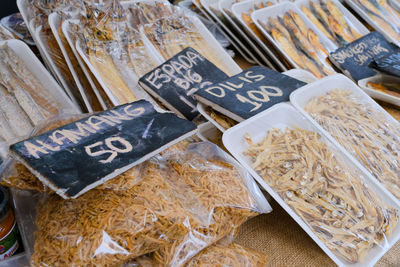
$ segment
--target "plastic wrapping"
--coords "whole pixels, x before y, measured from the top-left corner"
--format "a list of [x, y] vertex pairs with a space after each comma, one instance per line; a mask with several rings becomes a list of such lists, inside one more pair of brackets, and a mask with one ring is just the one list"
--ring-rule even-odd
[[[10, 41], [0, 45], [0, 55], [2, 59], [0, 66], [0, 78], [1, 82], [0, 91], [0, 141], [4, 141], [9, 142], [14, 141], [21, 137], [27, 136], [36, 125], [45, 120], [67, 109], [73, 110], [72, 105], [66, 97], [62, 99], [57, 91], [57, 86], [51, 89], [55, 91], [50, 91], [52, 81], [43, 79], [47, 77], [48, 73], [43, 73], [44, 68], [36, 65], [39, 61], [35, 58], [37, 63], [30, 59], [34, 56], [27, 46], [19, 41]], [[21, 59], [19, 55], [27, 56]]]
[[308, 226], [315, 235], [335, 254], [350, 263], [357, 263], [362, 264], [367, 254], [376, 246], [387, 247], [387, 241], [390, 237], [399, 220], [399, 211], [391, 206], [378, 195], [377, 191], [369, 187], [365, 181], [365, 175], [352, 167], [344, 158], [339, 156], [338, 149], [326, 142], [318, 133], [298, 128], [272, 129], [256, 144], [248, 137], [249, 148], [246, 154], [250, 158], [252, 167], [283, 200]]
[[[6, 35], [7, 37], [15, 35], [16, 37], [25, 42], [29, 45], [34, 46], [35, 44], [30, 34], [26, 24], [23, 19], [20, 13], [15, 13], [13, 14], [8, 16], [1, 19], [1, 27], [0, 25], [1, 31], [3, 31], [5, 27], [6, 31]], [[14, 40], [14, 37], [10, 38]]]
[[168, 18], [161, 19], [151, 24], [143, 25], [144, 31], [146, 36], [161, 55], [164, 60], [167, 60], [188, 47], [192, 47], [223, 71], [229, 75], [233, 75], [232, 66], [229, 66], [224, 59], [224, 55], [218, 54], [216, 49], [210, 45], [210, 44], [199, 31], [191, 19], [182, 13]]
[[400, 5], [398, 1], [392, 0], [352, 0], [352, 5], [356, 5], [364, 14], [366, 19], [371, 21], [377, 26], [378, 30], [382, 31], [385, 35], [390, 36], [398, 45], [400, 42]]
[[[205, 249], [191, 259], [184, 267], [195, 267], [199, 266], [206, 267], [213, 267], [217, 266], [220, 267], [224, 266], [235, 267], [266, 267], [268, 262], [268, 256], [250, 249], [246, 248], [234, 243], [228, 244], [218, 243]], [[159, 263], [150, 256], [142, 256], [123, 267], [162, 267]]]
[[305, 111], [323, 127], [339, 143], [358, 160], [367, 169], [394, 195], [400, 199], [400, 124], [381, 111], [376, 109], [371, 103], [361, 96], [343, 88], [339, 89], [333, 90], [323, 95], [312, 98], [305, 108]]
[[[270, 211], [269, 205], [250, 176], [236, 165], [229, 156], [210, 143], [200, 143], [190, 144], [183, 142], [168, 149], [159, 155], [73, 200], [65, 200], [54, 194], [43, 194], [39, 201], [37, 211], [35, 241], [32, 258], [33, 266], [84, 265], [119, 265], [133, 258], [155, 251], [159, 262], [161, 255], [175, 256], [168, 263], [174, 266], [183, 264], [204, 248], [216, 242], [223, 237], [234, 232], [246, 219], [259, 213]], [[33, 221], [22, 221], [22, 228], [24, 229]]]
[[270, 38], [286, 57], [296, 67], [308, 70], [314, 74], [318, 79], [328, 75], [335, 73], [334, 69], [327, 60], [330, 51], [335, 48], [331, 42], [324, 36], [320, 34], [316, 27], [291, 3], [286, 3], [266, 9], [258, 10], [252, 14], [252, 19], [260, 30]]
[[55, 76], [72, 100], [81, 106], [84, 106], [84, 101], [78, 89], [60, 48], [53, 34], [48, 21], [50, 13], [58, 12], [64, 16], [69, 16], [70, 12], [75, 12], [78, 10], [82, 9], [82, 0], [76, 0], [48, 1], [44, 0], [24, 0], [26, 3], [28, 11], [27, 16], [28, 21], [25, 23], [30, 23], [36, 44], [42, 48], [40, 49], [42, 57], [46, 59]]
[[15, 39], [15, 37], [2, 25], [0, 25], [0, 40], [4, 40]]
[[126, 13], [117, 1], [113, 1], [105, 5], [85, 4], [86, 9], [85, 14], [81, 16], [79, 23], [72, 23], [70, 30], [74, 33], [79, 32], [77, 45], [78, 52], [82, 53], [86, 63], [102, 85], [114, 105], [122, 104], [130, 102], [140, 98], [149, 97], [146, 93], [137, 86], [138, 79], [143, 75], [159, 65], [161, 63], [152, 55], [144, 44], [139, 33], [129, 25]]

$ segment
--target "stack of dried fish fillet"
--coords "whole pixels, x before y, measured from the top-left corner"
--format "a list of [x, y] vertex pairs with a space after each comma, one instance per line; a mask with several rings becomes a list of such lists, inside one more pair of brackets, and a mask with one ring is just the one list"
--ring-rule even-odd
[[400, 199], [400, 124], [395, 121], [389, 120], [387, 116], [357, 95], [348, 90], [342, 89], [336, 89], [322, 96], [316, 97], [310, 100], [305, 109], [308, 114], [313, 118], [345, 148], [369, 170], [378, 180], [382, 182], [391, 193]]
[[261, 40], [265, 40], [265, 38], [254, 22], [251, 17], [252, 13], [257, 10], [260, 9], [274, 5], [273, 4], [273, 2], [265, 2], [265, 3], [262, 1], [258, 3], [254, 3], [254, 7], [251, 9], [246, 13], [242, 13], [241, 15], [244, 22]]
[[181, 14], [178, 13], [171, 17], [161, 19], [151, 24], [144, 25], [144, 31], [146, 36], [165, 60], [169, 59], [187, 47], [191, 47], [193, 48], [204, 56], [211, 62], [223, 71], [229, 75], [233, 75], [230, 67], [224, 61], [222, 56], [216, 52], [216, 51], [204, 38], [190, 18], [183, 13]]
[[[221, 267], [225, 266], [234, 267], [266, 267], [268, 262], [268, 256], [250, 249], [246, 248], [234, 243], [227, 245], [220, 242], [205, 249], [195, 256], [187, 263], [183, 266], [188, 267]], [[162, 265], [149, 255], [140, 257], [126, 265], [126, 267], [161, 267]]]
[[372, 247], [385, 245], [386, 240], [391, 234], [398, 222], [399, 216], [398, 211], [386, 203], [370, 188], [364, 182], [363, 175], [351, 167], [338, 155], [338, 151], [325, 143], [317, 133], [298, 128], [292, 129], [271, 129], [260, 143], [253, 143], [249, 137], [248, 140], [250, 147], [246, 154], [250, 157], [253, 167], [267, 183], [301, 218], [327, 247], [335, 254], [351, 263], [362, 263], [365, 256]]
[[101, 5], [99, 4], [89, 4], [85, 3], [86, 10], [86, 14], [81, 16], [79, 24], [72, 25], [72, 29], [80, 33], [79, 40], [79, 44], [86, 55], [92, 67], [96, 70], [97, 74], [111, 92], [117, 103], [121, 104], [133, 101], [137, 99], [133, 92], [137, 84], [137, 79], [158, 65], [158, 63], [147, 52], [139, 33], [128, 25], [127, 15], [120, 5], [117, 1], [111, 1], [111, 3]]
[[374, 82], [370, 81], [365, 85], [370, 88], [384, 93], [387, 94], [400, 98], [400, 86], [398, 83], [381, 81], [382, 82]]
[[352, 42], [363, 36], [351, 25], [351, 24], [347, 18], [343, 14], [332, 0], [318, 0], [316, 1], [310, 1], [310, 8], [304, 5], [300, 8], [303, 12], [310, 20], [324, 35], [338, 46], [340, 47]]
[[334, 70], [327, 60], [328, 52], [323, 43], [314, 31], [314, 30], [308, 27], [302, 17], [294, 11], [291, 10], [283, 15], [275, 18], [271, 17], [267, 20], [266, 24], [260, 23], [263, 27], [271, 36], [288, 57], [292, 59], [295, 64], [299, 67], [311, 71], [318, 79], [336, 72]]
[[25, 136], [29, 134], [34, 126], [46, 119], [59, 113], [64, 105], [60, 103], [57, 99], [53, 98], [51, 93], [41, 83], [27, 67], [24, 63], [6, 43], [0, 47], [0, 55], [1, 59], [0, 68], [0, 141], [11, 141], [15, 138]]
[[362, 10], [367, 14], [369, 18], [377, 24], [385, 33], [389, 35], [398, 42], [400, 42], [400, 5], [399, 1], [393, 0], [354, 0], [353, 2]]
[[80, 106], [84, 106], [83, 98], [80, 94], [73, 77], [70, 71], [60, 48], [51, 30], [48, 19], [49, 15], [54, 12], [59, 12], [63, 14], [82, 8], [82, 0], [25, 0], [27, 5], [29, 21], [25, 22], [29, 25], [31, 21], [34, 28], [33, 31], [37, 31], [39, 28], [39, 35], [45, 50], [50, 56], [50, 60], [54, 63], [56, 70], [54, 70], [57, 77], [67, 93], [71, 92], [70, 98], [71, 96], [78, 102]]

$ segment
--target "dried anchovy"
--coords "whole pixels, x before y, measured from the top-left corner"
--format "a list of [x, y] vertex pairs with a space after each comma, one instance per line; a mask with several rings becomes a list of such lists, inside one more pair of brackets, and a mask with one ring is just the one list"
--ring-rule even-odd
[[397, 123], [393, 123], [387, 119], [386, 115], [379, 111], [375, 110], [371, 104], [367, 103], [350, 91], [341, 89], [336, 89], [322, 96], [316, 97], [309, 102], [305, 108], [306, 112], [308, 113], [345, 148], [356, 158], [374, 175], [376, 179], [383, 183], [388, 190], [400, 199], [400, 125]]
[[253, 168], [268, 184], [293, 209], [332, 252], [351, 263], [362, 262], [364, 257], [372, 247], [381, 245], [391, 233], [397, 224], [399, 217], [398, 211], [388, 205], [372, 190], [365, 184], [361, 176], [334, 153], [321, 139], [318, 133], [297, 128], [284, 130], [271, 129], [260, 143], [253, 143], [251, 139], [247, 137], [250, 147], [246, 154], [251, 158]]

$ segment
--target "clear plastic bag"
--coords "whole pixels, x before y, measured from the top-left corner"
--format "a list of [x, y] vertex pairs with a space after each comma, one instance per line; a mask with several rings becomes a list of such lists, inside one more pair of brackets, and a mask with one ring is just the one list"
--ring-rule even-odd
[[199, 31], [196, 26], [188, 16], [187, 17], [182, 11], [181, 14], [178, 13], [171, 17], [167, 18], [161, 19], [151, 24], [144, 25], [143, 30], [146, 36], [165, 60], [167, 60], [188, 47], [192, 47], [223, 71], [228, 74], [232, 74], [230, 67], [226, 65], [221, 55], [217, 54], [215, 49], [211, 47], [204, 37]]
[[341, 152], [317, 133], [299, 128], [292, 129], [275, 129], [269, 130], [264, 138], [256, 144], [248, 137], [249, 149], [247, 153], [254, 169], [267, 183], [294, 211], [308, 226], [314, 233], [333, 253], [351, 263], [361, 263], [374, 246], [388, 247], [387, 242], [399, 220], [399, 211], [377, 194], [375, 190], [367, 185], [365, 175], [355, 169], [341, 156]]
[[125, 12], [116, 0], [110, 4], [102, 5], [86, 3], [85, 7], [85, 11], [80, 18], [79, 23], [70, 22], [72, 32], [79, 32], [78, 39], [78, 45], [80, 49], [84, 54], [86, 59], [86, 64], [90, 65], [96, 72], [95, 76], [102, 81], [106, 88], [102, 89], [110, 94], [114, 104], [124, 104], [142, 98], [150, 99], [148, 95], [142, 89], [137, 86], [138, 78], [160, 65], [156, 58], [150, 54], [148, 49], [144, 44], [139, 33], [130, 27], [128, 22], [126, 10]]
[[337, 89], [319, 97], [315, 97], [309, 102], [305, 108], [306, 112], [322, 126], [339, 143], [368, 169], [378, 181], [382, 182], [387, 189], [400, 200], [400, 124], [396, 121], [389, 119], [387, 115], [377, 109], [364, 99], [348, 90], [342, 89]]
[[[235, 267], [266, 267], [268, 262], [268, 256], [262, 253], [257, 252], [251, 249], [246, 248], [234, 243], [228, 244], [224, 244], [219, 242], [203, 250], [191, 259], [184, 267], [195, 267], [199, 266], [206, 267], [224, 266]], [[156, 267], [161, 266], [151, 255], [140, 257], [123, 267]]]
[[[176, 253], [175, 260], [171, 265], [184, 263], [204, 248], [216, 242], [224, 236], [233, 232], [248, 218], [262, 212], [270, 211], [269, 206], [256, 184], [246, 172], [238, 168], [231, 158], [215, 146], [209, 143], [188, 144], [184, 142], [170, 148], [159, 155], [77, 198], [72, 200], [65, 200], [55, 194], [43, 194], [39, 201], [36, 219], [35, 243], [32, 257], [33, 266], [84, 265], [99, 265], [104, 266], [121, 264], [133, 258], [159, 250]], [[22, 227], [26, 229], [25, 225], [33, 222], [25, 220]]]

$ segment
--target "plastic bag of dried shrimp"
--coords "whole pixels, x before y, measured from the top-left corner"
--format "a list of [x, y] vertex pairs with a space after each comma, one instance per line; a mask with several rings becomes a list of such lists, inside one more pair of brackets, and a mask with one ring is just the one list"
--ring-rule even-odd
[[[206, 267], [224, 266], [235, 267], [263, 267], [267, 266], [268, 260], [269, 257], [267, 255], [239, 245], [234, 243], [228, 244], [223, 244], [217, 243], [203, 250], [192, 258], [190, 261], [185, 264], [185, 267], [195, 267], [199, 266]], [[155, 260], [152, 255], [147, 255], [138, 258], [123, 267], [160, 267], [163, 266]]]
[[210, 143], [184, 144], [180, 143], [148, 161], [131, 169], [123, 174], [73, 200], [65, 200], [55, 194], [43, 194], [37, 205], [36, 229], [33, 248], [31, 261], [33, 266], [98, 265], [105, 266], [121, 264], [129, 260], [145, 254], [158, 251], [156, 257], [173, 265], [181, 265], [204, 248], [216, 242], [224, 236], [233, 232], [247, 219], [260, 213], [270, 211], [270, 207], [255, 183], [233, 160], [218, 148]]

